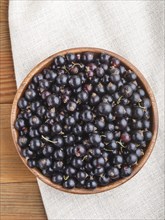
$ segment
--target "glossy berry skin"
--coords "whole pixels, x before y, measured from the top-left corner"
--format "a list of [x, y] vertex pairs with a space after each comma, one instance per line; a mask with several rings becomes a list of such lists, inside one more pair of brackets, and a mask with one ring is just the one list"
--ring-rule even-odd
[[152, 137], [152, 132], [149, 131], [145, 131], [144, 134], [144, 140], [146, 141], [150, 141]]
[[24, 119], [20, 118], [18, 118], [15, 123], [15, 128], [18, 130], [20, 130], [26, 126], [26, 123]]
[[57, 184], [61, 184], [63, 181], [63, 175], [59, 173], [57, 173], [57, 174], [52, 176], [52, 182]]
[[41, 124], [41, 119], [37, 116], [33, 115], [35, 116], [30, 117], [29, 120], [29, 125], [34, 128], [36, 128], [40, 126]]
[[64, 154], [63, 150], [59, 149], [60, 150], [55, 150], [54, 155], [54, 159], [57, 160], [63, 160], [64, 158]]
[[96, 181], [94, 180], [87, 180], [86, 183], [86, 188], [89, 189], [95, 189], [97, 186], [98, 185]]
[[81, 77], [76, 75], [75, 75], [71, 77], [69, 81], [69, 86], [70, 84], [71, 88], [79, 88], [77, 87], [81, 86], [82, 82]]
[[76, 178], [80, 181], [85, 180], [87, 176], [86, 172], [82, 171], [78, 171], [76, 175]]
[[84, 127], [84, 131], [89, 134], [90, 133], [94, 132], [95, 128], [93, 124], [91, 123], [86, 123], [86, 125]]
[[98, 146], [96, 145], [100, 144], [101, 141], [101, 137], [97, 134], [91, 134], [90, 137], [90, 141], [93, 145]]
[[23, 93], [17, 103], [18, 111], [17, 117], [14, 125], [18, 135], [17, 142], [20, 148], [21, 154], [26, 159], [28, 167], [37, 169], [39, 173], [52, 181], [52, 182], [68, 189], [77, 188], [83, 188], [87, 190], [92, 190], [98, 187], [102, 187], [107, 186], [120, 179], [130, 176], [134, 167], [145, 153], [152, 138], [152, 103], [147, 92], [135, 73], [131, 69], [118, 59], [105, 53], [95, 53], [88, 51], [77, 53], [69, 53], [57, 56], [49, 65], [34, 76]]
[[143, 117], [144, 111], [139, 107], [137, 107], [133, 109], [133, 117], [136, 119], [141, 119]]
[[93, 163], [93, 166], [98, 168], [104, 166], [105, 162], [105, 159], [104, 158], [100, 156], [100, 157], [94, 159], [92, 165]]
[[28, 103], [26, 99], [24, 98], [20, 98], [18, 102], [18, 107], [21, 109], [25, 109], [27, 107]]
[[77, 106], [75, 102], [71, 101], [68, 102], [66, 107], [68, 111], [73, 112], [75, 111]]
[[113, 160], [113, 164], [115, 165], [119, 165], [123, 164], [124, 161], [122, 156], [120, 155], [115, 155], [114, 159]]
[[25, 92], [25, 98], [29, 101], [31, 101], [35, 99], [37, 95], [36, 91], [32, 89], [27, 89]]
[[120, 105], [116, 105], [114, 109], [114, 113], [116, 116], [117, 117], [123, 117], [125, 115], [126, 111], [124, 107], [125, 106]]
[[93, 61], [94, 57], [94, 54], [90, 52], [85, 52], [87, 53], [82, 54], [82, 60], [84, 63], [88, 63]]
[[126, 160], [129, 165], [135, 164], [137, 162], [138, 158], [136, 155], [137, 154], [132, 153], [130, 154], [129, 154], [127, 158], [126, 159]]
[[82, 120], [86, 122], [92, 122], [93, 120], [93, 115], [91, 111], [87, 110], [85, 110], [82, 114]]
[[130, 176], [132, 172], [132, 168], [129, 166], [123, 166], [121, 169], [121, 176], [124, 177]]
[[120, 178], [119, 177], [119, 169], [115, 167], [110, 167], [107, 171], [107, 175], [113, 180]]
[[60, 105], [61, 103], [61, 99], [57, 96], [53, 94], [51, 95], [49, 95], [46, 100], [48, 106], [51, 107], [56, 107]]
[[99, 113], [103, 115], [108, 115], [112, 110], [112, 108], [110, 104], [109, 103], [105, 103], [103, 102], [99, 104], [98, 109]]
[[75, 187], [76, 183], [74, 179], [72, 178], [70, 178], [63, 183], [63, 187], [66, 188], [71, 189]]
[[130, 87], [132, 86], [126, 85], [122, 87], [121, 92], [123, 96], [127, 98], [131, 96], [133, 92], [132, 88]]
[[55, 63], [55, 65], [60, 66], [62, 66], [65, 62], [65, 61], [64, 57], [60, 56], [59, 56], [57, 57], [56, 57], [54, 61]]
[[121, 141], [125, 143], [128, 143], [131, 139], [130, 135], [126, 132], [125, 132], [121, 134]]
[[87, 92], [83, 91], [82, 91], [78, 94], [78, 98], [83, 102], [86, 102], [87, 101], [89, 96]]
[[74, 147], [74, 153], [76, 157], [83, 157], [85, 155], [86, 151], [85, 147], [82, 145], [80, 144]]
[[72, 63], [72, 62], [76, 61], [76, 55], [72, 53], [68, 53], [67, 55], [66, 53], [66, 59], [68, 63]]
[[110, 177], [106, 176], [100, 176], [98, 180], [99, 184], [102, 186], [108, 185], [109, 184], [111, 180]]
[[38, 138], [34, 138], [30, 141], [30, 145], [29, 146], [32, 151], [36, 151], [39, 150], [42, 144], [41, 140]]
[[47, 124], [42, 124], [39, 128], [40, 135], [41, 134], [45, 135], [49, 134], [50, 130], [50, 126]]
[[106, 54], [101, 54], [100, 57], [100, 62], [103, 63], [109, 64], [110, 60], [110, 55]]
[[95, 105], [99, 103], [100, 99], [100, 98], [96, 93], [92, 93], [91, 97], [90, 98], [90, 103], [93, 105]]
[[28, 146], [29, 141], [27, 136], [19, 136], [18, 139], [18, 143], [21, 148], [24, 148]]

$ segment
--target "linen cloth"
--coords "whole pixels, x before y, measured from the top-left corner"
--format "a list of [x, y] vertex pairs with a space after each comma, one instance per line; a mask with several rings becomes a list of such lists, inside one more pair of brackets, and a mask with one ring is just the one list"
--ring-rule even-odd
[[38, 182], [46, 212], [49, 220], [66, 219], [125, 219], [164, 219], [164, 186], [163, 182], [164, 178], [164, 138], [163, 134], [164, 128], [164, 99], [163, 50], [164, 46], [163, 35], [163, 9], [164, 5], [163, 1], [68, 1], [10, 0], [9, 11], [9, 24], [16, 80], [18, 87], [24, 78], [35, 65], [52, 54], [58, 51], [69, 48], [85, 46], [104, 48], [115, 52], [123, 56], [133, 63], [145, 76], [153, 90], [158, 104], [160, 124], [157, 142], [152, 154], [148, 161], [140, 172], [133, 178], [123, 185], [108, 192], [94, 195], [73, 195], [58, 191], [46, 185], [38, 179]]

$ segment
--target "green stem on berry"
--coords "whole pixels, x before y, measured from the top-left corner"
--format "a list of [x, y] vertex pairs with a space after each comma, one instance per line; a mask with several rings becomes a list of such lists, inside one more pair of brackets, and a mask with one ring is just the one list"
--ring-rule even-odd
[[81, 64], [72, 62], [73, 66], [71, 67], [74, 68], [76, 66], [80, 66], [81, 69], [83, 66]]
[[85, 155], [82, 160], [83, 161], [87, 159], [88, 157], [89, 156]]
[[138, 106], [143, 109], [145, 110], [143, 111], [146, 111], [146, 107], [142, 106], [140, 102], [138, 102]]
[[63, 176], [63, 177], [65, 181], [69, 179], [69, 176]]
[[56, 144], [58, 142], [56, 141], [52, 141], [42, 135], [41, 137], [46, 141], [51, 143]]
[[124, 96], [120, 96], [116, 103], [119, 104], [123, 97]]
[[111, 152], [112, 150], [106, 148], [102, 148], [106, 151]]
[[66, 71], [68, 73], [69, 73], [68, 68], [67, 70], [66, 66], [63, 66], [62, 69]]
[[125, 148], [125, 147], [122, 143], [121, 141], [116, 141], [116, 143], [118, 143], [121, 147]]

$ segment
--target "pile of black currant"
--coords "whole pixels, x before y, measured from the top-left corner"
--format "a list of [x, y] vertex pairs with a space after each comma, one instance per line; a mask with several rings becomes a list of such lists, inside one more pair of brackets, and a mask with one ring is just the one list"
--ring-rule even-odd
[[129, 69], [117, 59], [107, 54], [97, 54], [89, 52], [75, 54], [68, 54], [56, 57], [50, 67], [35, 75], [30, 82], [23, 95], [18, 102], [19, 112], [15, 123], [15, 127], [19, 133], [18, 140], [22, 155], [27, 159], [27, 163], [30, 168], [36, 168], [45, 176], [51, 179], [52, 182], [59, 184], [66, 188], [82, 188], [93, 189], [99, 186], [105, 186], [112, 182], [130, 175], [133, 167], [137, 165], [139, 158], [143, 156], [146, 148], [152, 137], [151, 126], [151, 102], [143, 87], [139, 82], [135, 73]]

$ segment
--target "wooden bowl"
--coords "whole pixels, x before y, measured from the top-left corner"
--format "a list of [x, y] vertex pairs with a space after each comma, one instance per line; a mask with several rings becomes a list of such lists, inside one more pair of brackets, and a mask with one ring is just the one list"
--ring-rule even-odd
[[[134, 176], [141, 169], [148, 159], [152, 151], [155, 144], [158, 130], [158, 112], [156, 103], [155, 98], [151, 89], [148, 83], [140, 71], [124, 58], [110, 51], [104, 50], [105, 49], [91, 48], [75, 48], [73, 49], [69, 49], [56, 53], [53, 55], [49, 57], [40, 63], [35, 67], [32, 70], [26, 77], [23, 81], [16, 94], [13, 102], [11, 114], [11, 129], [14, 143], [17, 151], [19, 155], [23, 162], [30, 171], [37, 177], [45, 183], [59, 190], [64, 191], [69, 193], [80, 194], [91, 194], [98, 193], [113, 189], [114, 188], [126, 182]], [[136, 73], [139, 79], [139, 82], [143, 85], [149, 96], [152, 104], [152, 129], [153, 135], [152, 139], [148, 145], [147, 150], [146, 148], [145, 154], [139, 161], [138, 165], [134, 166], [134, 168], [132, 174], [128, 177], [121, 179], [120, 179], [115, 182], [109, 184], [109, 185], [101, 187], [97, 187], [97, 188], [92, 190], [75, 188], [71, 189], [66, 189], [64, 188], [60, 185], [55, 184], [48, 179], [48, 178], [43, 175], [35, 168], [30, 168], [27, 166], [26, 159], [22, 156], [20, 152], [20, 148], [17, 142], [18, 133], [14, 126], [17, 115], [19, 111], [17, 104], [18, 101], [22, 96], [29, 83], [34, 75], [42, 71], [42, 70], [50, 65], [55, 57], [59, 55], [64, 55], [68, 53], [77, 53], [88, 52], [86, 51], [97, 53], [106, 53], [112, 56], [117, 58], [125, 65], [134, 72]]]

